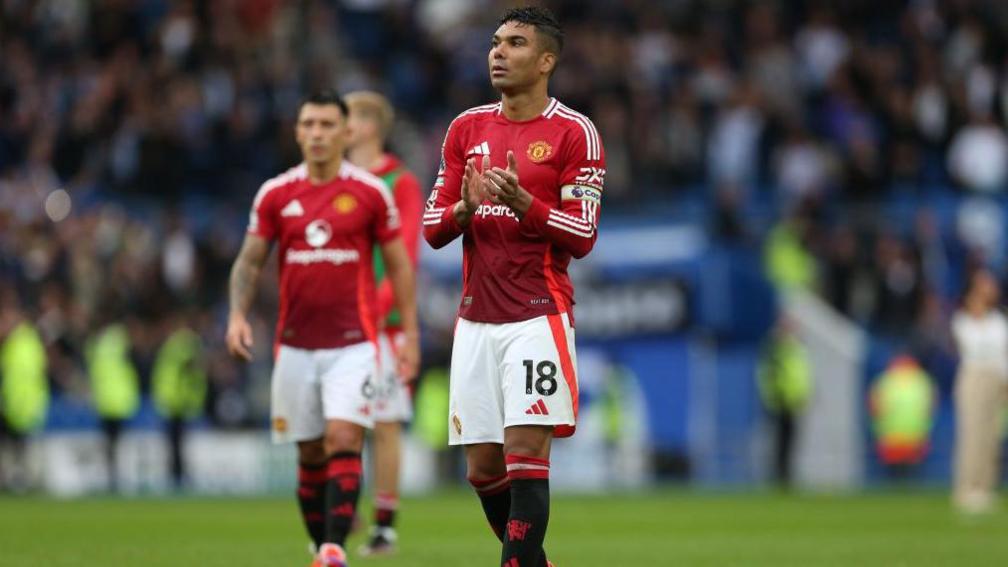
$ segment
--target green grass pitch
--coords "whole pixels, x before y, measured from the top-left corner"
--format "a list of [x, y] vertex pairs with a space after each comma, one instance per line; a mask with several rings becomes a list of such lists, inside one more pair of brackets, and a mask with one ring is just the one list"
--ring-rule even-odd
[[[960, 518], [949, 509], [946, 495], [938, 492], [877, 493], [855, 496], [788, 496], [773, 494], [714, 494], [672, 491], [606, 496], [557, 496], [554, 501], [546, 549], [558, 567], [705, 566], [857, 566], [1008, 565], [1008, 511], [977, 519]], [[60, 500], [0, 497], [0, 567], [126, 567], [307, 567], [310, 562], [294, 499], [109, 499]], [[485, 524], [476, 498], [465, 491], [452, 491], [403, 501], [400, 516], [401, 552], [394, 558], [364, 560], [351, 557], [353, 567], [499, 566], [499, 546]], [[362, 537], [360, 533], [351, 538], [350, 549], [355, 549]]]

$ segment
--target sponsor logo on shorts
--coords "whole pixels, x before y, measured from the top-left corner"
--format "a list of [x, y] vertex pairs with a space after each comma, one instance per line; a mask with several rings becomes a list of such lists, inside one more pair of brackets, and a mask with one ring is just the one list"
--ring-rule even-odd
[[547, 407], [542, 399], [538, 399], [528, 410], [526, 410], [525, 414], [530, 415], [550, 415]]
[[458, 435], [462, 435], [462, 425], [460, 420], [457, 414], [452, 414], [452, 423], [455, 430]]
[[552, 154], [552, 146], [544, 141], [537, 141], [531, 143], [528, 147], [527, 152], [527, 156], [529, 160], [535, 163], [539, 163], [550, 158]]
[[551, 300], [550, 298], [534, 298], [528, 301], [532, 305], [543, 305], [548, 304], [552, 301]]
[[286, 419], [282, 417], [277, 417], [273, 419], [272, 425], [274, 430], [278, 433], [285, 433], [288, 429], [288, 424]]

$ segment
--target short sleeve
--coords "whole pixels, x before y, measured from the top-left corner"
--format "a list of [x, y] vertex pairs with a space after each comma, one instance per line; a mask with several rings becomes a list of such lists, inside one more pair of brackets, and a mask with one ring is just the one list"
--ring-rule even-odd
[[260, 188], [255, 197], [250, 214], [247, 232], [268, 240], [275, 239], [278, 229], [277, 215], [275, 210], [276, 196], [274, 189], [278, 186], [271, 182], [266, 182]]

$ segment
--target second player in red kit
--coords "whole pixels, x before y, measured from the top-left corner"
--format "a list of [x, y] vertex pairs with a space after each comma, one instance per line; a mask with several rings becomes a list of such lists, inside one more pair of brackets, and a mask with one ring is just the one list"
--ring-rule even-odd
[[312, 95], [301, 105], [295, 134], [304, 162], [263, 184], [254, 199], [247, 234], [232, 270], [227, 343], [231, 354], [250, 361], [253, 334], [246, 316], [253, 299], [258, 278], [273, 242], [277, 242], [281, 300], [274, 347], [275, 361], [271, 383], [272, 434], [275, 442], [297, 442], [299, 463], [298, 498], [305, 525], [318, 551], [313, 566], [347, 567], [344, 543], [350, 530], [360, 491], [364, 430], [373, 424], [372, 400], [378, 373], [378, 310], [372, 257], [376, 250], [383, 257], [402, 317], [403, 339], [399, 353], [399, 373], [411, 379], [418, 364], [418, 336], [411, 261], [399, 236], [399, 214], [382, 180], [342, 159], [347, 139], [347, 104], [333, 91]]

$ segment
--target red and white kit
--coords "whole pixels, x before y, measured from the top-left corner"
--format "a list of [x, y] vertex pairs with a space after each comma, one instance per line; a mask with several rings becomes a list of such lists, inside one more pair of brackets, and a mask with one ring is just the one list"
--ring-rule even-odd
[[375, 245], [388, 242], [399, 235], [399, 220], [397, 211], [381, 180], [365, 171], [344, 161], [336, 178], [318, 186], [310, 181], [304, 163], [266, 182], [255, 197], [248, 232], [278, 244], [280, 304], [276, 333], [276, 357], [272, 381], [273, 438], [276, 442], [305, 440], [321, 437], [326, 419], [342, 419], [370, 427], [372, 423], [371, 399], [376, 372], [377, 308], [372, 256]]
[[[442, 154], [442, 163], [423, 218], [425, 238], [437, 249], [463, 234], [463, 290], [451, 364], [450, 439], [453, 444], [503, 441], [503, 427], [522, 424], [555, 425], [557, 437], [573, 435], [577, 416], [576, 358], [573, 343], [573, 288], [567, 273], [569, 261], [586, 255], [594, 246], [605, 170], [604, 150], [594, 124], [587, 118], [552, 98], [543, 113], [530, 121], [514, 122], [503, 116], [500, 103], [473, 108], [459, 115], [448, 128]], [[455, 221], [452, 209], [461, 196], [460, 185], [467, 159], [489, 156], [492, 166], [507, 168], [507, 151], [515, 153], [520, 183], [534, 198], [531, 207], [520, 220], [509, 207], [484, 201], [464, 231]]]
[[[412, 398], [409, 387], [399, 375], [396, 364], [398, 350], [405, 340], [398, 313], [395, 307], [395, 297], [390, 280], [379, 273], [378, 300], [380, 318], [385, 319], [385, 328], [380, 334], [378, 343], [381, 365], [374, 402], [374, 418], [376, 422], [409, 422], [412, 417]], [[417, 265], [420, 230], [420, 220], [423, 213], [423, 200], [419, 181], [393, 154], [386, 154], [379, 165], [369, 171], [384, 181], [389, 188], [402, 221], [401, 232], [402, 240], [415, 270]], [[378, 264], [385, 268], [380, 258]]]

